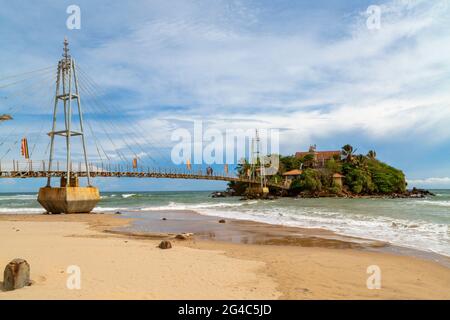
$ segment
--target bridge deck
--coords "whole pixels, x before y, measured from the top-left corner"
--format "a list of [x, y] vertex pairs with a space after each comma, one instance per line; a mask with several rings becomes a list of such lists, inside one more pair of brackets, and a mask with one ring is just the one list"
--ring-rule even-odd
[[[229, 175], [213, 174], [209, 175], [190, 173], [171, 172], [169, 171], [165, 172], [161, 171], [160, 172], [150, 171], [146, 172], [142, 171], [91, 171], [89, 176], [93, 178], [100, 177], [106, 178], [109, 177], [115, 177], [120, 178], [124, 177], [133, 178], [146, 178], [169, 179], [180, 179], [203, 180], [217, 181], [240, 182], [252, 184], [259, 184], [261, 180], [255, 179], [247, 179]], [[12, 171], [0, 171], [0, 178], [35, 178], [62, 177], [66, 175], [66, 171], [46, 171], [38, 170], [40, 171], [22, 170], [14, 170]], [[74, 172], [74, 175], [81, 178], [83, 177], [87, 177], [87, 171], [80, 171], [78, 172]], [[268, 186], [286, 189], [288, 188], [283, 184], [267, 183]]]

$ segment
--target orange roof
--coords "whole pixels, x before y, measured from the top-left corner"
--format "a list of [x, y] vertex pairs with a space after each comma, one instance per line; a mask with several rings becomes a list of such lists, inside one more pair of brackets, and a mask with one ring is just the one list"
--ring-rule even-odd
[[333, 174], [333, 178], [342, 178], [346, 176], [343, 175], [338, 173], [334, 173], [336, 174]]
[[283, 176], [297, 176], [302, 174], [303, 172], [302, 170], [296, 169], [294, 170], [293, 170], [283, 173]]
[[316, 154], [318, 159], [325, 159], [325, 160], [333, 158], [333, 156], [339, 156], [341, 155], [341, 151], [337, 150], [333, 151], [325, 151], [307, 152], [297, 152], [296, 155], [297, 158], [300, 158], [310, 154]]

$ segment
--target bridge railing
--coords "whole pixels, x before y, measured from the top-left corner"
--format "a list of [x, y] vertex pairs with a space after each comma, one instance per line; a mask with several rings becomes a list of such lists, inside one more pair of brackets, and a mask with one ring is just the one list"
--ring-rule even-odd
[[[235, 173], [214, 170], [208, 174], [206, 167], [195, 167], [189, 170], [185, 167], [159, 167], [143, 166], [141, 165], [134, 167], [128, 164], [107, 162], [99, 163], [90, 162], [87, 167], [84, 162], [70, 162], [70, 171], [75, 174], [80, 173], [86, 174], [88, 167], [90, 172], [97, 175], [101, 175], [111, 173], [155, 173], [169, 175], [193, 175], [200, 176], [223, 177], [236, 177]], [[49, 164], [47, 160], [0, 160], [0, 172], [20, 172], [24, 173], [29, 172], [42, 172], [49, 171]], [[67, 172], [67, 162], [56, 160], [52, 162], [51, 171], [54, 172]]]
[[[208, 173], [205, 167], [188, 169], [184, 167], [165, 167], [153, 167], [141, 166], [133, 167], [132, 165], [107, 163], [89, 163], [88, 166], [91, 177], [114, 177], [159, 178], [182, 179], [218, 180], [223, 181], [236, 181], [253, 184], [260, 184], [259, 178], [252, 179], [243, 177], [239, 177], [233, 173], [229, 172], [214, 171]], [[39, 161], [35, 160], [22, 161], [12, 160], [0, 160], [0, 178], [41, 178], [52, 177], [56, 178], [65, 176], [67, 171], [67, 166], [66, 162], [58, 161], [54, 161], [51, 172], [48, 170], [49, 166], [48, 162], [44, 160]], [[72, 174], [82, 178], [87, 176], [87, 168], [85, 164], [81, 162], [72, 162], [70, 165]], [[290, 187], [282, 183], [275, 183], [271, 182], [267, 185], [285, 189]]]

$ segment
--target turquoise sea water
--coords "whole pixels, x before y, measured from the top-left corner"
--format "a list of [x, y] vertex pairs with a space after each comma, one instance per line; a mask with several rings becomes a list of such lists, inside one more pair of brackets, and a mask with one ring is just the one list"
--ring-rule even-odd
[[[124, 192], [102, 193], [102, 198], [96, 211], [123, 211], [126, 215], [144, 218], [156, 210], [193, 210], [201, 214], [240, 219], [246, 219], [269, 223], [310, 228], [325, 228], [343, 234], [387, 241], [393, 244], [434, 252], [450, 256], [450, 190], [432, 190], [438, 196], [421, 199], [294, 199], [283, 198], [272, 201], [253, 200], [249, 201], [242, 201], [237, 198], [211, 198], [209, 192]], [[0, 194], [0, 213], [36, 213], [43, 212], [36, 200], [37, 195], [33, 193], [7, 194]]]

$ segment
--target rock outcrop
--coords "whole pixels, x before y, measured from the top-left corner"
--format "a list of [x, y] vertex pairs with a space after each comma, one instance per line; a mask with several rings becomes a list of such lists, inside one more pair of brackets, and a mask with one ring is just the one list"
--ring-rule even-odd
[[7, 265], [4, 271], [3, 289], [6, 291], [9, 291], [22, 288], [31, 284], [30, 275], [30, 267], [27, 261], [23, 259], [14, 259]]
[[159, 248], [162, 249], [171, 249], [172, 247], [172, 245], [170, 241], [165, 240], [163, 241], [159, 244]]

